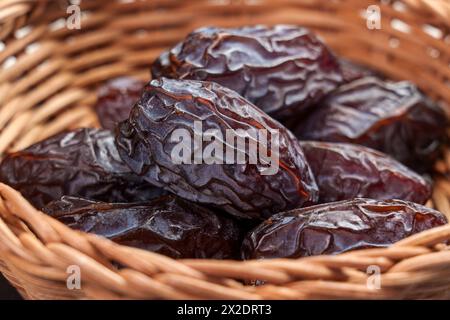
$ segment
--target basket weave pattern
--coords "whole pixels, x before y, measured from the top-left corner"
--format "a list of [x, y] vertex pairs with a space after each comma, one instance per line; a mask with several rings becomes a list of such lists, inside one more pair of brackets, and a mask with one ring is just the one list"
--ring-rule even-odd
[[[450, 0], [412, 0], [394, 1], [349, 0], [205, 1], [151, 0], [122, 3], [118, 1], [81, 1], [82, 18], [80, 30], [65, 28], [67, 2], [61, 1], [3, 0], [0, 4], [0, 40], [5, 46], [0, 52], [0, 153], [18, 150], [67, 128], [98, 126], [98, 120], [91, 108], [96, 100], [96, 88], [106, 80], [123, 75], [130, 75], [149, 80], [149, 64], [165, 49], [173, 45], [193, 29], [205, 25], [228, 26], [285, 23], [299, 24], [314, 29], [340, 55], [370, 66], [395, 79], [409, 79], [437, 101], [450, 106]], [[442, 243], [450, 238], [450, 224], [405, 239], [388, 248], [360, 250], [334, 256], [320, 256], [291, 260], [283, 259], [255, 261], [174, 260], [158, 254], [118, 245], [106, 239], [72, 230], [35, 209], [16, 191], [0, 183], [0, 270], [16, 287], [25, 298], [33, 299], [104, 298], [230, 299], [393, 298], [450, 298], [450, 247]], [[435, 184], [432, 199], [428, 204], [435, 207], [450, 218], [450, 151], [445, 149], [443, 158], [435, 164]], [[361, 13], [376, 2], [381, 10], [381, 30], [369, 30]], [[81, 268], [82, 290], [69, 290], [66, 285], [67, 267], [75, 264]], [[380, 289], [374, 289], [366, 284], [372, 280], [366, 272], [369, 266], [377, 266], [381, 272]], [[266, 285], [254, 286], [242, 284], [257, 279], [265, 280]]]

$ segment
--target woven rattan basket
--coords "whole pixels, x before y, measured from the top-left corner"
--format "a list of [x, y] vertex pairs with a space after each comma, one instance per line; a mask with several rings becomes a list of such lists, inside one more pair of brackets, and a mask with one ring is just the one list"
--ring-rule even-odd
[[[68, 10], [68, 1], [2, 0], [0, 5], [0, 151], [2, 155], [6, 152], [20, 149], [67, 128], [99, 125], [91, 107], [96, 101], [96, 88], [106, 80], [122, 75], [134, 75], [144, 79], [149, 79], [149, 65], [161, 51], [177, 42], [193, 29], [204, 25], [235, 26], [262, 23], [266, 24], [287, 23], [303, 25], [317, 31], [338, 54], [377, 69], [395, 79], [410, 79], [435, 100], [448, 106], [450, 102], [450, 0], [413, 0], [391, 1], [361, 0], [262, 0], [256, 1], [156, 0], [142, 1], [82, 0], [80, 6], [82, 14], [81, 29], [67, 29], [67, 18], [79, 7], [73, 6]], [[413, 236], [385, 249], [361, 250], [335, 256], [323, 256], [289, 260], [246, 261], [174, 260], [157, 254], [115, 244], [102, 238], [74, 231], [36, 210], [18, 192], [0, 183], [0, 270], [26, 299], [84, 298], [253, 299], [381, 298], [393, 299], [410, 298], [450, 298], [450, 249], [441, 242], [450, 239], [450, 224]], [[435, 166], [435, 185], [432, 199], [429, 203], [450, 217], [450, 151], [445, 149], [444, 156]], [[66, 284], [67, 268], [74, 264], [81, 268], [82, 289], [69, 290]], [[374, 3], [381, 11], [381, 29], [369, 29], [363, 14]], [[368, 285], [374, 278], [366, 271], [375, 265], [381, 271], [380, 286]], [[242, 284], [257, 279], [265, 279], [266, 285], [254, 286]]]

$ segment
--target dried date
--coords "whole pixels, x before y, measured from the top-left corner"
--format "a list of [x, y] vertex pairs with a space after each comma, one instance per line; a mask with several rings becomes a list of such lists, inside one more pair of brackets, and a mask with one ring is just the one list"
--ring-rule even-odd
[[106, 237], [120, 244], [144, 249], [166, 255], [175, 258], [201, 258], [224, 259], [238, 259], [242, 237], [241, 230], [234, 220], [172, 195], [168, 195], [143, 203], [106, 203], [71, 197], [64, 197], [60, 200], [51, 202], [43, 211], [74, 229], [92, 233]]
[[327, 47], [313, 34], [307, 29], [289, 25], [279, 25], [271, 27], [260, 25], [231, 29], [209, 27], [195, 30], [183, 41], [157, 59], [152, 66], [152, 78], [164, 77], [208, 81], [216, 82], [235, 91], [275, 118], [284, 119], [298, 114], [311, 107], [325, 95], [335, 89], [343, 80], [337, 60]]
[[[151, 183], [189, 200], [217, 206], [234, 215], [246, 218], [265, 218], [277, 212], [317, 202], [318, 191], [313, 176], [298, 142], [293, 135], [280, 124], [233, 91], [215, 83], [161, 78], [150, 82], [145, 88], [141, 99], [132, 109], [129, 119], [119, 125], [116, 142], [121, 157], [135, 173], [146, 178]], [[202, 150], [202, 144], [194, 145], [199, 133], [210, 138], [218, 148], [211, 152], [212, 141]], [[183, 151], [183, 163], [174, 161], [173, 154], [180, 144], [189, 148]], [[251, 138], [250, 131], [258, 132], [258, 152], [252, 152], [250, 145], [254, 145], [255, 139]], [[185, 136], [173, 139], [176, 130], [181, 130]], [[243, 163], [237, 160], [239, 153], [245, 157]], [[240, 146], [236, 141], [241, 138], [246, 143]], [[236, 138], [231, 141], [226, 136], [231, 133]], [[266, 150], [269, 157], [262, 157], [262, 150]], [[251, 162], [251, 157], [259, 156], [256, 162]], [[266, 140], [260, 139], [262, 133], [266, 133]], [[228, 150], [232, 153], [231, 163], [228, 155]], [[200, 150], [200, 161], [195, 163], [199, 158], [198, 150]]]
[[334, 143], [306, 141], [300, 143], [312, 170], [319, 189], [319, 202], [324, 203], [351, 199], [359, 197], [370, 198], [377, 200], [399, 199], [424, 204], [429, 198], [431, 194], [431, 185], [422, 177], [386, 154], [362, 146], [345, 143]]
[[128, 118], [129, 113], [132, 107], [135, 103], [140, 98], [140, 94], [145, 84], [143, 81], [129, 77], [120, 77], [110, 81], [100, 88], [98, 92], [97, 102], [94, 107], [100, 122], [103, 128], [111, 130], [114, 130], [118, 122], [122, 121]]
[[295, 210], [275, 215], [261, 224], [247, 235], [243, 243], [242, 252], [243, 258], [248, 259], [277, 258], [294, 258], [326, 254], [337, 254], [351, 250], [375, 247], [385, 247], [411, 235], [447, 223], [446, 217], [440, 212], [415, 203], [399, 200], [380, 201], [362, 198], [358, 198], [353, 200], [324, 204]]
[[165, 193], [162, 189], [153, 186], [136, 175], [127, 167], [120, 157], [114, 143], [114, 136], [109, 130], [89, 129], [79, 129], [74, 131], [59, 134], [37, 143], [21, 151], [7, 155], [0, 165], [0, 180], [16, 189], [36, 207], [41, 208], [50, 201], [59, 199], [64, 195], [76, 196], [110, 202], [127, 202], [148, 200]]
[[445, 131], [448, 124], [445, 113], [441, 108], [422, 95], [415, 86], [407, 82], [392, 83], [369, 77], [354, 81], [341, 87], [325, 99], [320, 107], [303, 121], [299, 123], [295, 132], [300, 139], [339, 142], [348, 142], [363, 145], [389, 154], [406, 165], [419, 171], [425, 171], [439, 155], [441, 142], [445, 139]]

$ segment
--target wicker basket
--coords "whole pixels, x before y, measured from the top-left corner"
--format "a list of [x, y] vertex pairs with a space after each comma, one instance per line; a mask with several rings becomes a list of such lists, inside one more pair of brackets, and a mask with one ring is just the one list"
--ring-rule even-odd
[[[18, 150], [67, 128], [99, 125], [91, 107], [96, 101], [96, 88], [106, 80], [122, 75], [133, 75], [148, 80], [150, 63], [166, 48], [171, 46], [193, 29], [204, 25], [235, 26], [262, 23], [266, 24], [289, 23], [306, 26], [318, 32], [338, 54], [380, 70], [392, 78], [412, 80], [430, 96], [448, 107], [450, 100], [450, 0], [411, 0], [393, 1], [357, 0], [265, 0], [256, 1], [156, 0], [129, 2], [105, 0], [81, 0], [81, 29], [67, 29], [66, 24], [68, 1], [2, 0], [0, 4], [0, 39], [4, 45], [0, 52], [0, 153]], [[385, 249], [360, 250], [335, 256], [323, 256], [289, 260], [284, 259], [257, 261], [174, 260], [158, 254], [118, 245], [97, 236], [74, 231], [36, 210], [18, 192], [0, 183], [0, 270], [26, 299], [102, 298], [235, 299], [388, 298], [450, 298], [450, 247], [441, 243], [450, 239], [450, 224], [413, 236]], [[445, 155], [435, 166], [435, 185], [432, 199], [429, 203], [450, 217], [450, 150], [445, 150]], [[361, 13], [374, 3], [379, 6], [381, 14], [381, 29], [369, 30]], [[80, 290], [68, 290], [66, 281], [68, 277], [67, 268], [72, 265], [81, 267], [82, 285]], [[371, 265], [381, 270], [380, 288], [368, 284], [374, 277], [366, 272]], [[255, 279], [265, 279], [266, 285], [250, 286], [242, 284]]]

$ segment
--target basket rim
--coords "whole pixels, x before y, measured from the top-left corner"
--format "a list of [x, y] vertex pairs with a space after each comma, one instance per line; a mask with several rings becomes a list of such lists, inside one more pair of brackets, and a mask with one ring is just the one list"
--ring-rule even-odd
[[[450, 239], [450, 224], [424, 231], [398, 242], [387, 248], [363, 249], [330, 256], [317, 256], [294, 259], [253, 260], [243, 261], [200, 259], [185, 259], [175, 260], [159, 254], [140, 249], [120, 245], [100, 236], [73, 230], [49, 216], [35, 209], [14, 189], [0, 182], [0, 194], [4, 208], [0, 221], [0, 238], [7, 263], [14, 270], [61, 281], [65, 280], [67, 268], [75, 261], [79, 263], [85, 277], [95, 282], [96, 288], [91, 282], [83, 288], [88, 297], [91, 293], [94, 298], [133, 298], [206, 299], [261, 299], [277, 297], [283, 299], [308, 298], [308, 294], [321, 294], [327, 298], [345, 295], [353, 298], [374, 299], [396, 298], [414, 285], [422, 285], [434, 275], [448, 276], [450, 271], [446, 270], [450, 262], [450, 251], [441, 241]], [[363, 274], [372, 265], [381, 269], [381, 281], [388, 284], [380, 289], [367, 287], [367, 279]], [[251, 281], [257, 279], [264, 279], [269, 283], [261, 286], [244, 286], [235, 280]], [[137, 280], [152, 284], [151, 295], [148, 288], [143, 289]], [[123, 269], [113, 268], [113, 262], [122, 264]], [[415, 272], [417, 277], [411, 277]]]

